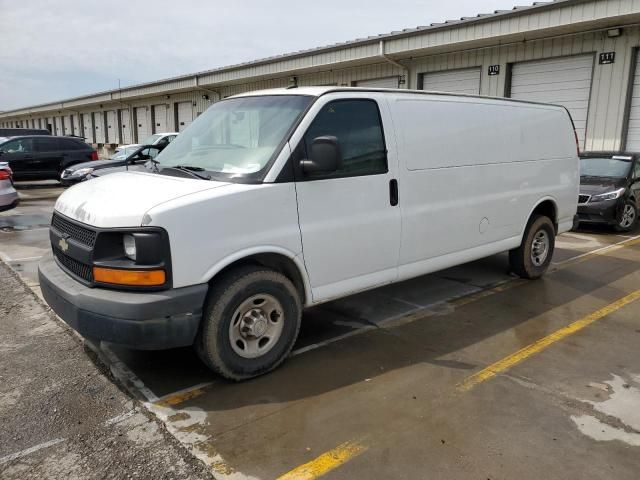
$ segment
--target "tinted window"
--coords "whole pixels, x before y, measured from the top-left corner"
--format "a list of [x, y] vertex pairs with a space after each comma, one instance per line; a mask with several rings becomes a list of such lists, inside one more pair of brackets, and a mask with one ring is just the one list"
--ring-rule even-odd
[[81, 150], [85, 148], [83, 144], [79, 142], [74, 140], [64, 139], [59, 139], [62, 145], [62, 149], [65, 150]]
[[341, 100], [326, 104], [316, 117], [306, 133], [304, 139], [307, 152], [311, 152], [311, 146], [314, 139], [321, 136], [335, 136], [338, 141], [343, 159], [343, 165], [340, 170], [329, 175], [331, 177], [381, 174], [387, 172], [387, 160], [385, 143], [381, 121], [377, 103], [372, 100]]
[[4, 153], [29, 153], [33, 152], [33, 139], [29, 138], [25, 138], [21, 139], [18, 139], [7, 142], [0, 146], [0, 151]]
[[640, 179], [640, 160], [636, 160], [634, 171], [636, 180], [637, 179]]
[[49, 152], [56, 151], [60, 150], [59, 143], [59, 139], [53, 138], [38, 138], [35, 140], [36, 150], [40, 152]]

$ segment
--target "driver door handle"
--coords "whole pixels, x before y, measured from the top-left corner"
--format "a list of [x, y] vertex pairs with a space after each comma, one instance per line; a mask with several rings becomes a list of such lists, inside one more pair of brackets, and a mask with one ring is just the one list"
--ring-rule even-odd
[[391, 206], [397, 206], [398, 204], [399, 196], [398, 187], [398, 183], [396, 179], [391, 179], [389, 183], [389, 187], [390, 203]]

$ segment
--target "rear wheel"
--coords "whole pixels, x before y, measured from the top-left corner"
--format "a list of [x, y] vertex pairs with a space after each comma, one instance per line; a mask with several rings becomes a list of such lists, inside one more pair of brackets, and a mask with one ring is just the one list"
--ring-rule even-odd
[[511, 270], [519, 276], [523, 278], [534, 279], [541, 277], [546, 271], [551, 261], [553, 255], [555, 244], [555, 229], [551, 220], [545, 216], [537, 215], [532, 217], [527, 226], [520, 247], [514, 249], [509, 252], [509, 259]]
[[626, 232], [631, 231], [634, 227], [637, 221], [637, 210], [636, 206], [634, 202], [630, 200], [626, 200], [622, 207], [618, 213], [616, 221], [615, 229], [620, 232]]
[[301, 318], [301, 304], [299, 296], [292, 282], [280, 273], [259, 267], [242, 267], [227, 274], [212, 286], [207, 299], [200, 332], [196, 341], [196, 349], [203, 362], [216, 372], [229, 379], [242, 380], [263, 374], [277, 367], [290, 353], [298, 334]]

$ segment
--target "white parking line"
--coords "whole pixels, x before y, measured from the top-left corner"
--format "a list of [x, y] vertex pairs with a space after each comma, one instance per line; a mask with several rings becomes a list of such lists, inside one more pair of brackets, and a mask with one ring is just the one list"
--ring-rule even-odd
[[104, 422], [104, 425], [107, 426], [113, 425], [121, 422], [137, 413], [137, 409], [133, 409], [123, 414], [113, 417], [109, 419]]
[[42, 255], [38, 256], [29, 257], [19, 258], [13, 258], [9, 261], [17, 262], [18, 261], [29, 261], [38, 260], [42, 258]]
[[635, 236], [626, 238], [624, 240], [593, 250], [584, 253], [559, 262], [552, 262], [552, 264], [557, 266], [565, 264], [587, 256], [595, 255], [603, 252], [620, 246], [624, 244], [640, 238], [640, 234]]
[[39, 444], [21, 451], [0, 458], [0, 465], [10, 462], [17, 459], [22, 458], [38, 451], [60, 443], [66, 440], [63, 438], [58, 438], [53, 440]]

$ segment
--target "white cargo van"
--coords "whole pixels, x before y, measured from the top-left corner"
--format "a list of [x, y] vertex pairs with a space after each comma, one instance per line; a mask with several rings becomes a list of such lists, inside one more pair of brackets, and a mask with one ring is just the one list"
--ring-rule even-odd
[[338, 88], [301, 88], [249, 93], [215, 103], [141, 172], [123, 172], [79, 184], [64, 192], [56, 203], [50, 233], [53, 253], [40, 263], [40, 283], [45, 298], [58, 315], [84, 336], [144, 350], [193, 345], [210, 368], [231, 379], [243, 379], [270, 371], [285, 359], [297, 338], [302, 308], [509, 250], [512, 271], [523, 277], [536, 279], [546, 271], [553, 253], [555, 235], [571, 229], [578, 201], [579, 163], [572, 120], [564, 107], [488, 98], [411, 91]]

